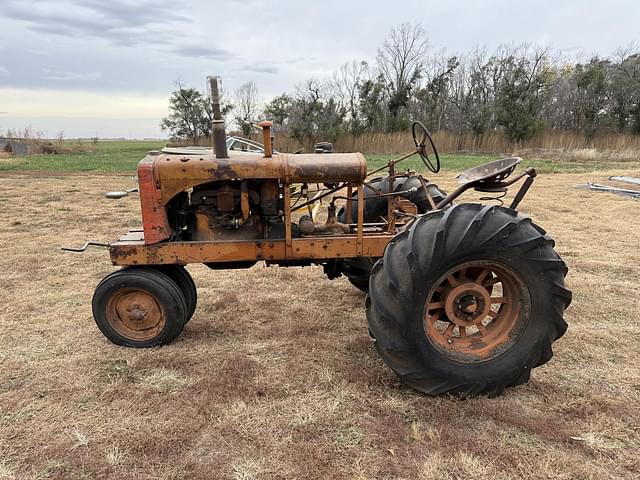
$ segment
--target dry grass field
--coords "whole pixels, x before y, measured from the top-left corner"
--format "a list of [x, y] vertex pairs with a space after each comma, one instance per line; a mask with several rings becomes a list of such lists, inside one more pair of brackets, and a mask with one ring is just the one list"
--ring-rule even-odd
[[[105, 250], [93, 250], [81, 255], [61, 253], [59, 246], [80, 244], [89, 238], [108, 241], [139, 223], [137, 196], [114, 201], [103, 198], [103, 192], [131, 187], [130, 177], [5, 173], [0, 178], [0, 479], [156, 478], [161, 479], [477, 479], [546, 478], [583, 479], [640, 478], [640, 308], [640, 202], [572, 188], [585, 180], [602, 181], [615, 172], [541, 175], [521, 207], [556, 238], [558, 250], [570, 267], [568, 282], [575, 298], [567, 314], [569, 331], [555, 346], [555, 359], [534, 372], [530, 383], [495, 399], [428, 398], [402, 386], [378, 358], [367, 333], [363, 296], [344, 279], [328, 281], [319, 268], [253, 268], [247, 271], [211, 271], [201, 265], [189, 267], [199, 288], [199, 305], [194, 317], [173, 345], [149, 350], [126, 349], [110, 344], [94, 326], [90, 298], [98, 281], [112, 270]], [[441, 185], [450, 189], [454, 183], [445, 172]], [[640, 177], [640, 170], [623, 172]]]

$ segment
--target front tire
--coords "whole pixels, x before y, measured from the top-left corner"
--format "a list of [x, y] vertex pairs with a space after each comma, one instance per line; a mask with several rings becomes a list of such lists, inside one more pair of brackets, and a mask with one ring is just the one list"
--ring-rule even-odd
[[143, 348], [167, 344], [174, 340], [182, 330], [185, 323], [187, 307], [184, 295], [178, 286], [168, 275], [152, 268], [138, 267], [131, 267], [114, 272], [103, 279], [96, 288], [92, 302], [93, 315], [99, 329], [114, 344], [130, 347]]
[[367, 310], [370, 331], [376, 340], [376, 348], [385, 363], [397, 373], [404, 383], [428, 395], [451, 393], [467, 396], [482, 394], [497, 396], [506, 388], [528, 382], [531, 370], [552, 358], [551, 344], [563, 335], [567, 327], [562, 314], [571, 301], [571, 293], [563, 286], [567, 268], [554, 249], [554, 243], [545, 231], [510, 208], [461, 203], [446, 210], [426, 214], [388, 244], [383, 257], [372, 269]]
[[185, 324], [189, 322], [195, 312], [197, 305], [197, 289], [194, 280], [186, 268], [181, 265], [173, 264], [167, 265], [160, 265], [154, 268], [169, 276], [178, 286], [184, 295], [187, 307]]

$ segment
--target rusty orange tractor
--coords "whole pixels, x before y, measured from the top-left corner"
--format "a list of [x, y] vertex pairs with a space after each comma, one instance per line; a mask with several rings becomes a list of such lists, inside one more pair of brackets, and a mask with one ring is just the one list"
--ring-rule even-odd
[[[563, 281], [568, 270], [554, 249], [554, 240], [516, 209], [535, 178], [533, 168], [512, 176], [520, 158], [506, 158], [460, 173], [460, 187], [448, 195], [418, 173], [398, 170], [398, 163], [417, 154], [431, 172], [438, 173], [441, 162], [429, 131], [419, 122], [413, 123], [414, 150], [374, 172], [368, 172], [365, 158], [359, 153], [273, 154], [270, 122], [263, 122], [264, 153], [227, 152], [219, 105], [217, 78], [210, 78], [214, 116], [213, 151], [171, 149], [152, 152], [137, 165], [143, 229], [130, 231], [109, 246], [112, 264], [122, 267], [99, 282], [93, 298], [93, 313], [100, 331], [115, 344], [133, 347], [152, 347], [174, 341], [196, 310], [196, 287], [184, 265], [202, 263], [213, 269], [249, 268], [259, 262], [287, 267], [320, 264], [330, 279], [343, 275], [367, 294], [365, 304], [370, 333], [381, 358], [408, 385], [426, 394], [497, 395], [508, 387], [528, 382], [531, 370], [552, 358], [551, 344], [567, 330], [563, 315], [572, 298]], [[470, 189], [500, 196], [523, 179], [510, 206], [453, 202]]]

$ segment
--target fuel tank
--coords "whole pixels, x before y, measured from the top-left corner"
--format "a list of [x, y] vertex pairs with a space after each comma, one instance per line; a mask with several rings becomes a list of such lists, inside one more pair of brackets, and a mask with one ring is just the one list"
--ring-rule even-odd
[[159, 186], [160, 201], [165, 204], [177, 194], [194, 186], [214, 181], [256, 179], [277, 179], [286, 184], [294, 183], [361, 182], [365, 179], [367, 172], [366, 160], [361, 153], [293, 154], [278, 153], [267, 159], [261, 155], [242, 152], [230, 152], [229, 158], [219, 158], [201, 151], [179, 153], [178, 149], [169, 153], [158, 152], [147, 156], [139, 163], [138, 170], [149, 170], [151, 163], [156, 185]]

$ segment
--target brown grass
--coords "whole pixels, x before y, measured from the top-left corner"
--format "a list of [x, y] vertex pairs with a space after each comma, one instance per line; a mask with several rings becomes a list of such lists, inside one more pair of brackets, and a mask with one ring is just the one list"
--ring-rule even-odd
[[[555, 346], [556, 358], [534, 372], [530, 384], [514, 389], [497, 399], [480, 398], [464, 401], [446, 398], [427, 398], [403, 387], [377, 357], [367, 334], [362, 295], [343, 279], [327, 281], [320, 268], [254, 268], [247, 271], [211, 271], [199, 265], [189, 267], [199, 288], [200, 302], [194, 318], [173, 345], [146, 351], [114, 347], [99, 333], [92, 320], [90, 302], [95, 283], [112, 270], [106, 252], [93, 250], [81, 255], [60, 253], [60, 245], [78, 245], [88, 238], [110, 240], [138, 221], [138, 201], [134, 196], [113, 202], [102, 197], [104, 191], [122, 189], [123, 177], [71, 176], [0, 176], [0, 474], [1, 479], [87, 478], [234, 479], [386, 479], [637, 478], [640, 474], [640, 352], [637, 334], [640, 318], [636, 298], [640, 290], [638, 204], [624, 198], [574, 189], [573, 184], [604, 180], [615, 171], [598, 174], [559, 174], [540, 177], [521, 207], [556, 237], [559, 250], [571, 268], [568, 280], [576, 299], [567, 314], [570, 330]], [[439, 183], [450, 189], [453, 181], [445, 179]]]

